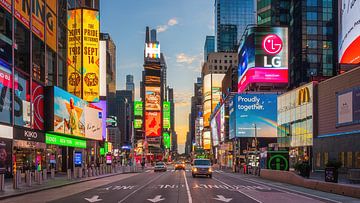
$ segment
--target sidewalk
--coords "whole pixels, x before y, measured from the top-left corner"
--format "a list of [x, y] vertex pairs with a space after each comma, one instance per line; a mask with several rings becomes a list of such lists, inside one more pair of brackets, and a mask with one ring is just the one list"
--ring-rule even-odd
[[[18, 196], [26, 194], [55, 188], [64, 186], [78, 183], [87, 181], [99, 179], [111, 176], [113, 176], [121, 174], [131, 173], [131, 170], [129, 166], [124, 167], [124, 168], [121, 166], [117, 168], [116, 172], [100, 175], [89, 177], [77, 178], [73, 178], [70, 180], [67, 179], [67, 175], [65, 174], [56, 174], [55, 178], [51, 180], [50, 175], [49, 175], [47, 180], [43, 180], [42, 184], [38, 184], [40, 183], [34, 181], [34, 178], [32, 181], [32, 185], [31, 187], [26, 184], [23, 178], [22, 182], [19, 185], [18, 189], [13, 189], [13, 184], [12, 179], [6, 179], [5, 182], [5, 187], [4, 191], [0, 191], [0, 200], [5, 199], [11, 197]], [[141, 169], [136, 168], [134, 172], [141, 171]]]

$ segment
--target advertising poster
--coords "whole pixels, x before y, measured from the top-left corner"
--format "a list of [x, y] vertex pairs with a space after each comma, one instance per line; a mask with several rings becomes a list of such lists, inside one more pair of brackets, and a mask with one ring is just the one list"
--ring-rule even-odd
[[35, 82], [33, 82], [32, 85], [32, 90], [33, 110], [33, 117], [32, 121], [33, 125], [33, 128], [37, 130], [44, 130], [44, 87], [40, 85]]
[[216, 118], [213, 118], [211, 121], [211, 133], [213, 146], [217, 146], [219, 145], [219, 141], [218, 126], [216, 120]]
[[11, 13], [12, 11], [11, 12], [12, 6], [12, 0], [0, 0], [0, 5], [7, 10], [7, 11]]
[[11, 155], [12, 147], [12, 140], [10, 139], [0, 138], [0, 174], [5, 174], [9, 175], [11, 173], [12, 165], [12, 153]]
[[28, 28], [30, 28], [30, 18], [29, 14], [31, 13], [30, 10], [30, 0], [16, 0], [18, 1], [14, 1], [15, 5], [15, 14], [14, 16]]
[[67, 88], [68, 92], [81, 98], [81, 88], [82, 84], [81, 79], [82, 76], [81, 71], [82, 64], [81, 63], [82, 52], [81, 47], [81, 25], [82, 21], [81, 16], [81, 9], [77, 9], [75, 10], [69, 10], [67, 14], [68, 15], [67, 20], [68, 33], [67, 38], [68, 49], [67, 54], [67, 63], [68, 67], [67, 74], [68, 81]]
[[337, 101], [338, 107], [338, 124], [350, 123], [353, 122], [353, 92], [351, 91], [346, 93], [338, 95], [338, 99], [337, 97], [338, 103]]
[[163, 135], [163, 140], [164, 146], [166, 149], [170, 149], [171, 147], [171, 137], [169, 133], [168, 132], [164, 132]]
[[102, 109], [95, 106], [91, 104], [90, 103], [88, 107], [87, 105], [84, 109], [86, 111], [84, 112], [85, 116], [85, 137], [90, 139], [97, 140], [101, 140], [103, 139], [102, 134], [103, 133], [102, 128], [102, 120], [103, 114]]
[[142, 118], [143, 114], [143, 102], [141, 101], [134, 101], [134, 116], [141, 116]]
[[57, 1], [59, 0], [50, 0], [52, 1], [47, 0], [46, 3], [47, 4], [46, 9], [46, 14], [47, 14], [45, 19], [46, 29], [46, 44], [54, 51], [58, 50], [57, 49], [56, 43], [57, 45]]
[[100, 89], [99, 86], [99, 37], [100, 33], [99, 28], [100, 23], [99, 20], [100, 16], [98, 11], [83, 9], [83, 22], [82, 27], [83, 37], [82, 35], [83, 51], [82, 55], [83, 61], [82, 71], [83, 75], [83, 100], [90, 102], [98, 102], [99, 100]]
[[207, 131], [203, 132], [203, 149], [208, 150], [212, 149], [211, 148], [211, 135], [210, 131]]
[[158, 43], [146, 43], [145, 46], [145, 58], [152, 59], [159, 59], [160, 57], [160, 44]]
[[160, 94], [160, 87], [152, 87], [146, 86], [145, 89], [145, 110], [148, 111], [159, 111], [161, 110], [161, 106], [160, 101], [161, 101]]
[[255, 133], [257, 137], [277, 137], [277, 94], [240, 94], [235, 97], [237, 100], [237, 106], [235, 106], [236, 120], [236, 137], [255, 137]]
[[170, 121], [170, 102], [165, 101], [164, 103], [163, 101], [163, 128], [168, 129], [170, 129], [171, 126]]
[[12, 71], [10, 66], [6, 63], [0, 59], [0, 110], [0, 121], [6, 123], [10, 123], [11, 121], [11, 116], [12, 114], [11, 109], [12, 103], [11, 105], [12, 85]]
[[150, 137], [156, 137], [161, 135], [161, 113], [159, 112], [145, 112], [145, 136]]
[[225, 105], [223, 104], [220, 109], [220, 142], [224, 142], [225, 140]]
[[239, 53], [238, 78], [238, 92], [241, 93], [251, 83], [288, 83], [288, 29], [283, 27], [251, 27], [248, 32], [246, 39], [241, 45]]
[[102, 139], [105, 140], [106, 140], [107, 134], [106, 126], [107, 114], [107, 107], [106, 100], [100, 100], [100, 101], [96, 103], [92, 103], [91, 105], [95, 106], [101, 109], [102, 109], [102, 119], [101, 117], [102, 121]]
[[82, 165], [82, 153], [80, 152], [75, 152], [74, 155], [74, 163], [75, 167], [81, 167]]
[[57, 87], [54, 87], [54, 132], [62, 133], [76, 136], [85, 137], [85, 119], [84, 110], [88, 103], [77, 97]]
[[339, 15], [339, 59], [340, 63], [347, 64], [356, 64], [360, 63], [360, 22], [359, 24], [360, 18], [360, 1], [340, 0], [339, 7], [340, 12]]
[[142, 127], [142, 119], [134, 119], [134, 128], [137, 129], [141, 129]]
[[15, 72], [15, 79], [14, 110], [14, 117], [15, 125], [30, 128], [31, 126], [31, 113], [30, 92], [30, 83], [29, 78], [26, 77], [17, 72]]

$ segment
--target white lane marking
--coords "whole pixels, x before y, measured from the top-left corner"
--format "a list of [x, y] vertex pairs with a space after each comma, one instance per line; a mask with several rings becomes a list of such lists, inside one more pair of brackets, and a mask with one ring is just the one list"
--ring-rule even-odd
[[[286, 188], [279, 186], [266, 183], [253, 180], [249, 180], [248, 178], [244, 178], [238, 179], [240, 178], [233, 175], [227, 174], [225, 175], [241, 180], [255, 184], [262, 185], [262, 186], [275, 187], [276, 189], [277, 190], [282, 192], [299, 196], [313, 200], [315, 200], [305, 196], [308, 196], [309, 196], [325, 200], [337, 203], [341, 203], [341, 202], [324, 197], [319, 196], [307, 193], [294, 190], [287, 188]], [[304, 195], [304, 196], [298, 195], [300, 194]], [[279, 189], [280, 188], [282, 189]], [[292, 192], [289, 192], [290, 191]]]
[[147, 173], [151, 171], [152, 170], [146, 170], [145, 172]]
[[224, 202], [229, 202], [234, 198], [226, 198], [222, 195], [217, 195], [217, 198], [213, 198], [213, 199]]
[[165, 200], [165, 198], [160, 198], [163, 196], [159, 195], [157, 195], [152, 199], [148, 199], [146, 200], [150, 201], [154, 203], [159, 202]]
[[184, 176], [186, 187], [188, 198], [188, 202], [191, 203], [192, 203], [192, 199], [189, 187], [186, 176], [186, 175], [185, 171], [183, 174]]
[[164, 175], [165, 174], [160, 174], [162, 175], [156, 176], [156, 177], [152, 179], [148, 182], [142, 186], [132, 192], [123, 198], [122, 200], [118, 201], [118, 203], [122, 203], [123, 202], [127, 199], [132, 195], [134, 194], [148, 185], [156, 180], [160, 177]]
[[101, 201], [103, 200], [98, 198], [100, 197], [97, 195], [94, 196], [90, 198], [83, 198], [86, 200], [91, 203]]
[[[239, 190], [234, 190], [237, 191], [242, 194], [259, 203], [262, 203], [262, 201], [258, 200], [255, 198]], [[235, 188], [230, 185], [218, 179], [213, 177], [213, 179], [229, 187], [230, 188]]]

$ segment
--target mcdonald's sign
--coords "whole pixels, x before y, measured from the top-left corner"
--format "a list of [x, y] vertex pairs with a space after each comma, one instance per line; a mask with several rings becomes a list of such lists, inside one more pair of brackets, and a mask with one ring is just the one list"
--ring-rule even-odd
[[310, 91], [308, 87], [303, 87], [305, 88], [301, 88], [298, 92], [297, 103], [297, 105], [302, 105], [302, 104], [310, 102]]

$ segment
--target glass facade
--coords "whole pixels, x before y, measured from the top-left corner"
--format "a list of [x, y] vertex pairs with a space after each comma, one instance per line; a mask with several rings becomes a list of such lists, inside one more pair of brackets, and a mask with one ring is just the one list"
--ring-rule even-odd
[[256, 17], [256, 1], [252, 0], [215, 0], [215, 22], [216, 42], [217, 52], [236, 52], [239, 41], [246, 28], [247, 25], [251, 24], [255, 24]]
[[206, 36], [206, 38], [204, 48], [204, 62], [206, 62], [208, 58], [208, 54], [214, 52], [215, 52], [215, 36]]
[[289, 13], [290, 1], [288, 0], [257, 0], [257, 24], [260, 25], [282, 26], [285, 26], [289, 24]]

